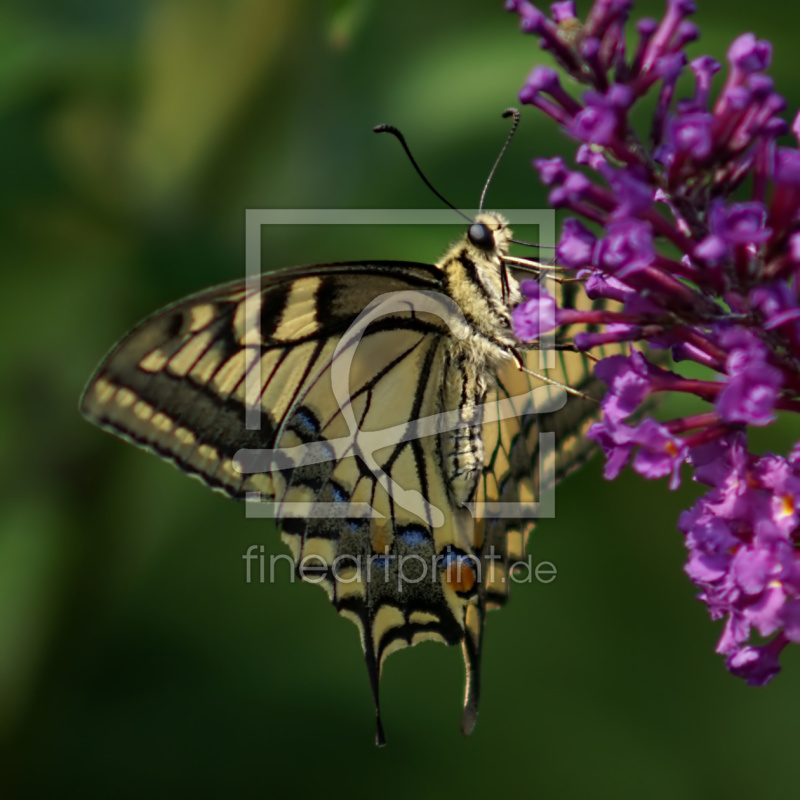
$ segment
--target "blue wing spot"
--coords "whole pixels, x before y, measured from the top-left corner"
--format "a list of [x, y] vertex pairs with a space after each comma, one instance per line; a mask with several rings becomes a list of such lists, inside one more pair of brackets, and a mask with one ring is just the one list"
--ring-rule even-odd
[[333, 498], [335, 502], [348, 502], [350, 499], [350, 494], [340, 485], [332, 481], [331, 480], [330, 487]]
[[305, 442], [315, 441], [319, 438], [320, 426], [316, 416], [306, 407], [302, 406], [297, 408], [292, 417], [290, 428]]
[[410, 547], [417, 547], [422, 545], [432, 543], [432, 538], [430, 533], [425, 527], [412, 525], [406, 527], [398, 532], [397, 536], [403, 543]]

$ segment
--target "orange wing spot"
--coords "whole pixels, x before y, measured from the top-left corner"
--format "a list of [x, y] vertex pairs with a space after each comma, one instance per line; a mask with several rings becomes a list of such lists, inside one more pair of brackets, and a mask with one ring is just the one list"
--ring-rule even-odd
[[787, 494], [781, 498], [781, 516], [790, 516], [794, 513], [795, 509], [794, 502], [792, 496]]
[[380, 520], [376, 520], [373, 525], [370, 534], [371, 545], [374, 553], [380, 555], [384, 555], [389, 552], [394, 537], [388, 525]]
[[475, 571], [470, 565], [463, 561], [459, 560], [454, 563], [449, 564], [445, 570], [445, 574], [444, 579], [450, 588], [459, 593], [470, 592], [475, 586], [477, 579]]

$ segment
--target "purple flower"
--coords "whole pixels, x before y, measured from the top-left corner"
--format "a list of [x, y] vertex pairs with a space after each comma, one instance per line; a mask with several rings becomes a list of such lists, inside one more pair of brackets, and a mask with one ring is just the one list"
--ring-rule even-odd
[[716, 404], [721, 417], [728, 422], [741, 422], [759, 426], [767, 425], [775, 419], [773, 412], [777, 392], [780, 387], [780, 372], [768, 366], [762, 364], [751, 367], [732, 377]]
[[[591, 271], [585, 279], [584, 288], [589, 299], [606, 298], [618, 301], [623, 303], [634, 293], [632, 289], [614, 277], [605, 275], [601, 272], [597, 271]], [[565, 228], [568, 221], [565, 221]]]
[[697, 85], [695, 95], [693, 99], [693, 107], [698, 110], [707, 109], [711, 85], [712, 78], [721, 68], [719, 62], [709, 56], [702, 56], [691, 61], [689, 65], [695, 75]]
[[562, 184], [550, 192], [549, 199], [550, 204], [555, 207], [569, 205], [582, 200], [587, 193], [591, 191], [593, 187], [591, 182], [584, 174], [577, 172], [569, 172]]
[[751, 632], [751, 627], [743, 617], [736, 611], [729, 613], [721, 636], [716, 647], [716, 652], [725, 655], [730, 655], [738, 652], [743, 644], [749, 639]]
[[634, 447], [632, 440], [633, 429], [623, 424], [615, 422], [608, 417], [591, 426], [586, 435], [600, 446], [604, 453], [606, 458], [604, 469], [604, 475], [606, 479], [611, 480], [617, 477], [628, 462]]
[[543, 184], [547, 186], [554, 186], [561, 185], [570, 174], [562, 158], [556, 157], [551, 159], [542, 159], [538, 158], [533, 161], [534, 167], [538, 170], [540, 178]]
[[697, 111], [677, 116], [670, 122], [668, 141], [672, 151], [676, 154], [687, 154], [697, 161], [703, 160], [711, 154], [713, 146], [713, 131], [714, 119], [712, 115], [705, 111]]
[[648, 211], [653, 204], [654, 194], [653, 188], [646, 181], [634, 173], [633, 169], [610, 171], [609, 183], [618, 201], [617, 206], [612, 216], [617, 219], [624, 219], [628, 217], [637, 217]]
[[698, 444], [692, 448], [690, 458], [695, 471], [694, 479], [713, 487], [723, 487], [732, 475], [735, 482], [743, 479], [748, 465], [746, 442], [741, 432], [736, 432], [729, 436], [717, 438], [707, 443]]
[[730, 249], [728, 245], [722, 237], [714, 234], [710, 234], [701, 241], [693, 250], [693, 257], [711, 266], [721, 264], [729, 257]]
[[648, 223], [633, 219], [611, 222], [607, 226], [607, 236], [599, 243], [597, 258], [598, 264], [611, 273], [621, 277], [650, 265], [656, 255], [651, 227]]
[[568, 127], [568, 131], [577, 139], [597, 145], [607, 145], [612, 142], [617, 124], [617, 114], [609, 105], [594, 104], [587, 106], [574, 117]]
[[[787, 104], [764, 71], [771, 65], [772, 46], [747, 32], [730, 44], [726, 79], [715, 97], [711, 81], [721, 65], [707, 55], [690, 61], [695, 91], [687, 97], [676, 98], [677, 83], [687, 69], [686, 44], [697, 39], [700, 29], [686, 18], [696, 10], [690, 0], [669, 0], [662, 20], [639, 20], [633, 38], [626, 31], [630, 0], [596, 0], [581, 28], [573, 4], [557, 4], [552, 21], [523, 1], [509, 3], [569, 77], [588, 87], [581, 104], [566, 94], [557, 73], [538, 67], [525, 85], [531, 102], [581, 143], [574, 156], [579, 172], [560, 159], [535, 161], [553, 206], [569, 208], [556, 253], [559, 265], [583, 282], [591, 302], [555, 312], [558, 322], [588, 326], [572, 342], [579, 351], [611, 343], [641, 342], [643, 347], [598, 362], [594, 374], [609, 386], [602, 404], [603, 417], [587, 434], [605, 452], [605, 478], [614, 479], [627, 464], [647, 479], [666, 477], [675, 489], [685, 462], [708, 491], [678, 521], [688, 551], [686, 570], [713, 620], [726, 620], [717, 647], [730, 671], [753, 685], [765, 685], [779, 670], [778, 657], [788, 642], [800, 642], [800, 443], [787, 442], [788, 454], [755, 455], [748, 450], [748, 427], [770, 425], [777, 411], [800, 412], [800, 151], [776, 143], [790, 127], [781, 115]], [[659, 423], [643, 413], [649, 397], [681, 393], [706, 410]], [[671, 352], [680, 372], [663, 369], [665, 349]], [[633, 126], [644, 112], [651, 116], [645, 131]], [[772, 639], [757, 646], [749, 642], [753, 632]], [[790, 128], [800, 141], [800, 113]], [[704, 368], [701, 379], [692, 365]]]
[[531, 72], [525, 84], [535, 92], [542, 91], [549, 92], [559, 85], [559, 76], [557, 71], [544, 66], [538, 65]]
[[561, 240], [556, 250], [558, 261], [568, 267], [577, 268], [589, 265], [592, 261], [592, 256], [596, 241], [596, 237], [579, 221], [573, 218], [569, 218], [563, 223]]
[[728, 51], [728, 59], [734, 70], [747, 74], [761, 71], [767, 68], [771, 62], [772, 50], [771, 44], [766, 41], [757, 41], [753, 33], [747, 33], [738, 37], [732, 44]]
[[781, 281], [770, 284], [760, 286], [752, 291], [750, 298], [753, 307], [758, 309], [762, 313], [764, 320], [764, 329], [769, 330], [783, 327], [786, 333], [795, 343], [800, 342], [800, 309], [796, 294], [786, 281]]
[[744, 615], [750, 625], [757, 630], [762, 637], [770, 636], [779, 630], [783, 625], [782, 613], [786, 603], [787, 596], [780, 582], [776, 581], [767, 586], [756, 601], [744, 609]]
[[737, 203], [726, 209], [723, 203], [718, 201], [712, 204], [710, 214], [710, 222], [711, 230], [729, 244], [760, 244], [770, 239], [771, 231], [766, 225], [767, 211], [763, 204], [759, 202]]
[[541, 11], [526, 0], [506, 0], [506, 9], [517, 11], [520, 16], [520, 26], [524, 32], [542, 32], [546, 24], [547, 20], [545, 16]]
[[602, 360], [595, 366], [595, 375], [606, 383], [609, 389], [603, 401], [604, 417], [618, 423], [634, 413], [652, 390], [652, 384], [647, 361], [641, 353], [635, 352], [629, 358], [621, 355], [612, 356]]
[[784, 605], [782, 612], [782, 619], [784, 634], [789, 641], [796, 642], [800, 642], [800, 600], [793, 600]]
[[768, 645], [761, 647], [744, 647], [733, 654], [726, 660], [726, 665], [731, 673], [743, 679], [751, 686], [763, 686], [770, 682], [779, 672], [781, 668], [778, 659], [779, 652], [775, 652], [774, 648]]
[[730, 525], [725, 521], [703, 510], [703, 505], [698, 505], [690, 512], [684, 512], [677, 526], [686, 533], [686, 545], [690, 552], [690, 557], [685, 569], [692, 579], [701, 583], [711, 583], [724, 577], [729, 571], [732, 559], [731, 554], [740, 543], [731, 531]]
[[767, 425], [774, 420], [773, 411], [783, 379], [780, 370], [766, 363], [766, 348], [753, 336], [746, 331], [739, 329], [732, 329], [725, 333], [723, 340], [734, 344], [728, 356], [726, 364], [729, 377], [728, 383], [716, 402], [716, 407], [721, 417], [729, 423], [746, 423], [759, 426]]
[[562, 0], [559, 2], [554, 2], [551, 6], [554, 21], [558, 24], [571, 21], [576, 18], [576, 11], [574, 2], [571, 0]]
[[527, 300], [516, 307], [511, 314], [515, 333], [521, 341], [531, 341], [537, 339], [541, 334], [553, 329], [555, 325], [555, 313], [556, 309], [555, 300], [538, 281], [526, 280], [521, 283], [520, 289]]
[[772, 455], [767, 455], [758, 460], [754, 468], [760, 485], [772, 493], [771, 502], [772, 519], [781, 534], [787, 537], [797, 526], [800, 503], [800, 476], [796, 472], [796, 465], [783, 457]]
[[774, 555], [767, 549], [755, 545], [751, 545], [740, 548], [732, 562], [732, 572], [738, 586], [748, 595], [756, 595], [763, 592], [768, 582], [780, 574], [781, 568]]
[[590, 145], [582, 144], [579, 147], [575, 157], [576, 164], [582, 165], [586, 165], [597, 171], [602, 173], [603, 170], [608, 167], [608, 161], [603, 151], [597, 149]]
[[788, 186], [795, 189], [800, 187], [800, 153], [794, 149], [786, 148], [779, 148], [777, 154], [775, 169], [775, 182], [781, 186]]
[[686, 459], [687, 449], [684, 443], [678, 438], [670, 434], [668, 430], [651, 419], [647, 419], [637, 428], [631, 427], [618, 421], [616, 416], [606, 413], [602, 422], [594, 424], [589, 430], [587, 436], [598, 443], [604, 451], [606, 456], [605, 476], [608, 480], [616, 477], [628, 462], [635, 449], [636, 453], [632, 465], [635, 471], [649, 478], [658, 478], [671, 475], [670, 488], [677, 488], [680, 479], [679, 470]]
[[634, 440], [639, 448], [632, 465], [635, 471], [647, 478], [659, 478], [670, 475], [670, 489], [676, 489], [680, 482], [680, 467], [686, 460], [688, 449], [684, 441], [678, 437], [671, 435], [667, 428], [648, 418], [636, 429]]

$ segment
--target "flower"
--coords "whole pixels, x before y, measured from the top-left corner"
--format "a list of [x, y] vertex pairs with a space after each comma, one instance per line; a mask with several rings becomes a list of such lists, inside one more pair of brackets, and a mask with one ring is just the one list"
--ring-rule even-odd
[[686, 459], [688, 448], [682, 439], [671, 434], [665, 426], [658, 424], [654, 419], [646, 418], [635, 431], [634, 440], [640, 448], [633, 462], [634, 470], [645, 477], [656, 478], [671, 476], [669, 487], [674, 490], [680, 483], [680, 467]]
[[655, 254], [651, 225], [633, 218], [617, 222], [610, 222], [607, 226], [607, 235], [600, 243], [597, 254], [598, 265], [603, 266], [605, 273], [614, 274], [619, 278], [648, 266], [653, 261]]
[[740, 327], [723, 331], [720, 340], [729, 344], [726, 366], [729, 379], [716, 401], [716, 407], [722, 419], [732, 423], [741, 422], [759, 426], [767, 425], [774, 420], [773, 410], [782, 382], [782, 371], [768, 364], [766, 347], [750, 332]]
[[[734, 653], [726, 660], [726, 665], [733, 674], [744, 679], [750, 686], [764, 686], [781, 670], [778, 657], [786, 641], [779, 636], [769, 644], [761, 647], [745, 646]], [[775, 646], [774, 642], [780, 642], [781, 647]]]
[[[626, 31], [632, 0], [596, 0], [581, 26], [572, 2], [555, 3], [551, 19], [527, 0], [507, 0], [506, 7], [519, 15], [522, 31], [535, 34], [558, 68], [536, 66], [520, 91], [520, 101], [546, 113], [576, 145], [574, 166], [561, 157], [533, 161], [553, 206], [567, 211], [556, 252], [560, 266], [582, 280], [593, 303], [591, 310], [559, 309], [538, 288], [523, 290], [529, 299], [512, 314], [519, 338], [530, 339], [546, 329], [538, 319], [587, 326], [572, 342], [580, 351], [612, 343], [637, 345], [597, 363], [594, 374], [608, 385], [600, 419], [587, 433], [606, 454], [605, 477], [613, 480], [627, 465], [648, 479], [669, 478], [669, 488], [677, 488], [684, 463], [708, 490], [677, 522], [689, 554], [685, 569], [714, 620], [726, 620], [717, 646], [729, 671], [752, 685], [765, 685], [780, 671], [779, 656], [786, 645], [800, 641], [800, 442], [786, 454], [754, 454], [748, 450], [747, 429], [771, 425], [778, 411], [800, 412], [800, 149], [776, 144], [791, 127], [780, 115], [787, 105], [766, 73], [772, 58], [772, 45], [747, 32], [730, 43], [722, 88], [714, 95], [711, 79], [724, 68], [709, 55], [688, 60], [684, 48], [699, 37], [699, 29], [688, 19], [696, 10], [691, 0], [668, 0], [662, 20], [640, 19], [632, 37]], [[646, 414], [653, 396], [674, 392], [692, 395], [708, 404], [704, 412], [659, 423]], [[642, 108], [650, 108], [649, 130], [637, 131], [631, 118]], [[693, 83], [687, 97], [678, 96], [679, 78], [688, 73]], [[564, 75], [586, 88], [579, 97], [565, 90]], [[680, 371], [665, 369], [667, 351]], [[800, 115], [790, 129], [800, 139]], [[751, 643], [753, 631], [768, 641]]]
[[597, 240], [594, 234], [590, 231], [579, 221], [575, 219], [569, 219], [564, 222], [561, 241], [556, 251], [560, 263], [567, 267], [576, 268], [587, 266], [592, 263], [594, 248]]
[[529, 299], [517, 306], [512, 313], [513, 322], [516, 334], [522, 341], [531, 341], [537, 339], [541, 334], [553, 329], [556, 323], [555, 318], [556, 307], [555, 300], [539, 282], [532, 280], [522, 281], [520, 288], [523, 295]]
[[609, 389], [603, 401], [604, 419], [619, 422], [633, 414], [653, 389], [648, 363], [642, 354], [634, 351], [630, 357], [619, 355], [609, 357], [601, 361], [596, 367], [595, 375], [608, 385]]

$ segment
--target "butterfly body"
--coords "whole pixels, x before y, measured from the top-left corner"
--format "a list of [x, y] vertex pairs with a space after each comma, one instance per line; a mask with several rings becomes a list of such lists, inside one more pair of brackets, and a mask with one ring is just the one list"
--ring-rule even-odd
[[[556, 480], [579, 462], [587, 451], [579, 436], [597, 410], [589, 399], [571, 398], [569, 425], [562, 424], [558, 389], [520, 372], [520, 363], [538, 351], [521, 349], [511, 327], [511, 311], [521, 298], [519, 286], [505, 262], [511, 234], [502, 216], [487, 213], [434, 265], [399, 262], [365, 262], [293, 269], [264, 276], [260, 286], [242, 282], [209, 289], [168, 307], [141, 323], [109, 353], [89, 382], [81, 401], [82, 412], [94, 423], [168, 460], [233, 499], [271, 500], [302, 579], [322, 585], [338, 612], [356, 623], [362, 641], [378, 717], [378, 742], [384, 742], [378, 702], [378, 681], [384, 658], [399, 648], [429, 640], [462, 645], [468, 672], [463, 729], [471, 730], [477, 710], [479, 666], [485, 611], [505, 601], [512, 563], [522, 558], [532, 521], [472, 514], [470, 503], [531, 502], [536, 494], [540, 431], [551, 430], [561, 439], [548, 467]], [[601, 391], [582, 356], [561, 354], [560, 379], [596, 397]], [[537, 417], [531, 391], [546, 398]], [[500, 415], [501, 402], [518, 414]]]

